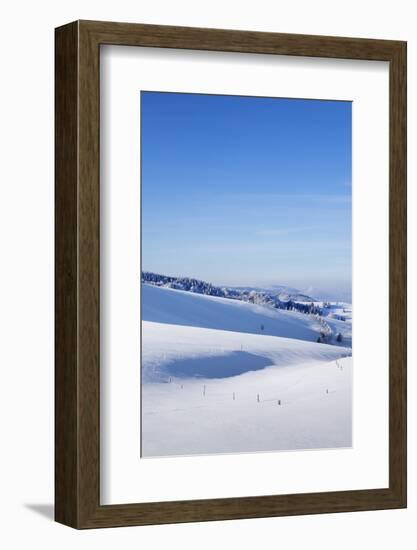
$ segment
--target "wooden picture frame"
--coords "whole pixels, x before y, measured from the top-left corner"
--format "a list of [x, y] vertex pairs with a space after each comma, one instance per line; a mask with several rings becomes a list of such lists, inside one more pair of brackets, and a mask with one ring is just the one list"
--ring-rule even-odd
[[[55, 517], [57, 521], [75, 528], [92, 528], [277, 516], [401, 508], [406, 507], [406, 42], [394, 41], [285, 34], [86, 21], [77, 21], [56, 29], [56, 264], [55, 471]], [[99, 304], [99, 203], [100, 199], [99, 170], [99, 67], [100, 45], [116, 45], [137, 46], [364, 60], [389, 61], [390, 110], [389, 127], [389, 284], [390, 302], [389, 325], [389, 488], [316, 493], [114, 505], [100, 505], [99, 488], [100, 403]]]

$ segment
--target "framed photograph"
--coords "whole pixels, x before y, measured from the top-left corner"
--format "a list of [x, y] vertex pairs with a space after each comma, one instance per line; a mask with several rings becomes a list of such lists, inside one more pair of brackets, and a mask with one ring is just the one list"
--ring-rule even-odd
[[406, 507], [406, 42], [86, 21], [76, 21], [56, 30], [56, 520], [76, 529], [399, 508]]

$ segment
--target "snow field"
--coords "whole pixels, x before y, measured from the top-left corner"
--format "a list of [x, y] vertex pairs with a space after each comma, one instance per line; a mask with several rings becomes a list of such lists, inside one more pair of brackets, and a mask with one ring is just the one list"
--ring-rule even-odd
[[[143, 285], [142, 360], [141, 378], [142, 382], [141, 456], [152, 457], [350, 447], [352, 443], [351, 411], [352, 371], [350, 348], [317, 343], [312, 316], [293, 312], [276, 311], [266, 307], [230, 300]], [[267, 330], [273, 333], [291, 334], [291, 338], [267, 334]]]
[[335, 319], [323, 318], [298, 312], [281, 310], [263, 305], [257, 305], [237, 300], [221, 298], [144, 284], [142, 284], [142, 320], [147, 321], [247, 333], [259, 334], [284, 337], [316, 342], [321, 330], [323, 321], [327, 323], [334, 335], [341, 331], [343, 337], [342, 346], [351, 347], [351, 324]]
[[166, 383], [152, 383], [144, 385], [142, 391], [142, 453], [143, 457], [270, 451], [350, 447], [352, 443], [351, 422], [351, 402], [352, 366], [350, 357], [328, 362], [316, 362], [285, 367], [271, 367], [255, 372], [248, 372], [239, 376], [222, 379], [174, 379]]

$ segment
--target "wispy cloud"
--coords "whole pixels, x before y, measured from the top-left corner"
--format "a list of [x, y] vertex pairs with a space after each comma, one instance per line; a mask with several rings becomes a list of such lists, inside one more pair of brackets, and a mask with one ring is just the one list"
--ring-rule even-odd
[[285, 203], [289, 202], [300, 203], [305, 201], [311, 203], [342, 204], [344, 205], [351, 202], [351, 194], [345, 194], [341, 195], [333, 194], [299, 194], [295, 193], [293, 194], [271, 193], [244, 193], [228, 194], [226, 193], [223, 197], [224, 200], [248, 202], [261, 201], [261, 202], [276, 201]]
[[[196, 254], [199, 256], [203, 255], [234, 254], [241, 254], [245, 255], [250, 254], [253, 258], [260, 254], [264, 256], [287, 252], [302, 252], [309, 255], [320, 252], [331, 253], [350, 250], [351, 242], [344, 240], [319, 240], [309, 241], [301, 240], [281, 241], [268, 241], [238, 242], [230, 241], [228, 242], [188, 244], [181, 243], [179, 247], [184, 254], [191, 255]], [[165, 255], [176, 255], [175, 247], [159, 248]]]
[[266, 228], [262, 228], [257, 231], [257, 235], [262, 236], [278, 236], [291, 234], [302, 233], [306, 231], [314, 231], [320, 229], [318, 226], [300, 226], [298, 227]]

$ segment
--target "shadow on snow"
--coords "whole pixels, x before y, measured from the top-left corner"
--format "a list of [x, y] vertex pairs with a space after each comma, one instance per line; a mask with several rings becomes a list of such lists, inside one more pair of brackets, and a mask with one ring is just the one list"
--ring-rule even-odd
[[174, 362], [165, 364], [166, 374], [181, 378], [187, 378], [191, 377], [212, 379], [213, 378], [225, 378], [239, 375], [249, 371], [253, 371], [260, 370], [271, 365], [271, 361], [267, 358], [242, 351], [234, 351], [225, 355], [190, 358], [177, 360]]

